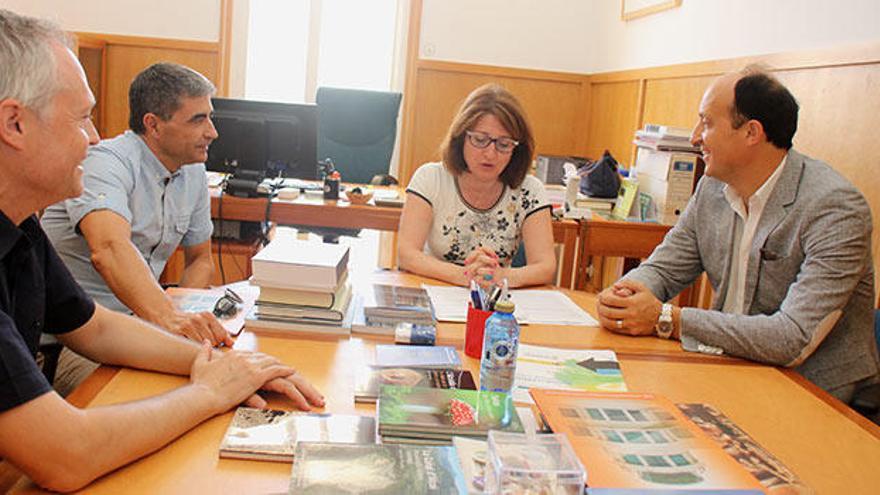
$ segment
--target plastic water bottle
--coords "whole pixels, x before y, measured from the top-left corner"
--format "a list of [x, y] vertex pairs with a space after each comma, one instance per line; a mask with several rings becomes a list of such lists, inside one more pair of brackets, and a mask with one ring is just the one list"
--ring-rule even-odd
[[514, 379], [520, 332], [520, 328], [513, 315], [514, 303], [508, 300], [504, 300], [497, 303], [493, 314], [486, 320], [480, 370], [480, 390], [507, 392], [511, 391]]

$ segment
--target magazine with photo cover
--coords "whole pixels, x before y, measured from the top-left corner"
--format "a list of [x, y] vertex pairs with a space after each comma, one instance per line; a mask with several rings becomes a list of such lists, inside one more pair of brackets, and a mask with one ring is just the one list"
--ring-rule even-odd
[[296, 443], [304, 441], [319, 441], [337, 444], [342, 443], [375, 443], [375, 418], [367, 416], [308, 413], [238, 407], [220, 446], [220, 458], [266, 460], [284, 462], [292, 462]]

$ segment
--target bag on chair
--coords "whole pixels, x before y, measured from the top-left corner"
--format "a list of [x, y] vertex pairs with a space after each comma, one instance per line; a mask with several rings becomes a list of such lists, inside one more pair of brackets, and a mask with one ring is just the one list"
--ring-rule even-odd
[[580, 176], [580, 192], [588, 196], [602, 198], [616, 198], [621, 184], [620, 176], [618, 172], [618, 163], [613, 157], [607, 149], [601, 158], [595, 162], [589, 163], [579, 169], [578, 173]]

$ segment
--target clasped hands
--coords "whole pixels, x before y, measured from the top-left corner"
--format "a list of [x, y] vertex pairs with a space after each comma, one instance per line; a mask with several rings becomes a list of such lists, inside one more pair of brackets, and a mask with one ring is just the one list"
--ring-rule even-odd
[[224, 412], [242, 403], [250, 407], [265, 408], [268, 403], [255, 392], [260, 389], [282, 394], [290, 398], [298, 409], [310, 410], [311, 406], [320, 407], [325, 406], [325, 399], [306, 379], [296, 373], [295, 369], [282, 363], [276, 358], [259, 352], [243, 351], [238, 350], [223, 352], [213, 350], [210, 341], [205, 339], [191, 367], [190, 381], [208, 394], [217, 413]]
[[605, 289], [598, 295], [597, 309], [600, 325], [607, 330], [617, 333], [635, 336], [652, 335], [661, 312], [662, 304], [645, 285], [639, 282], [624, 279]]
[[498, 255], [490, 247], [480, 246], [473, 250], [467, 257], [464, 262], [464, 275], [466, 280], [470, 281], [472, 280], [484, 289], [487, 289], [495, 285], [499, 285], [503, 279], [507, 277], [508, 268], [501, 266]]

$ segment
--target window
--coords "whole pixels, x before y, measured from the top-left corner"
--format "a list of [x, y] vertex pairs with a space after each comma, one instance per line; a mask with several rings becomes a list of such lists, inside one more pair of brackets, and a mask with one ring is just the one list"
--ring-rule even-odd
[[313, 102], [317, 86], [328, 86], [380, 90], [402, 89], [402, 67], [405, 52], [406, 12], [405, 0], [259, 0], [250, 2], [245, 97], [251, 99], [291, 102]]

